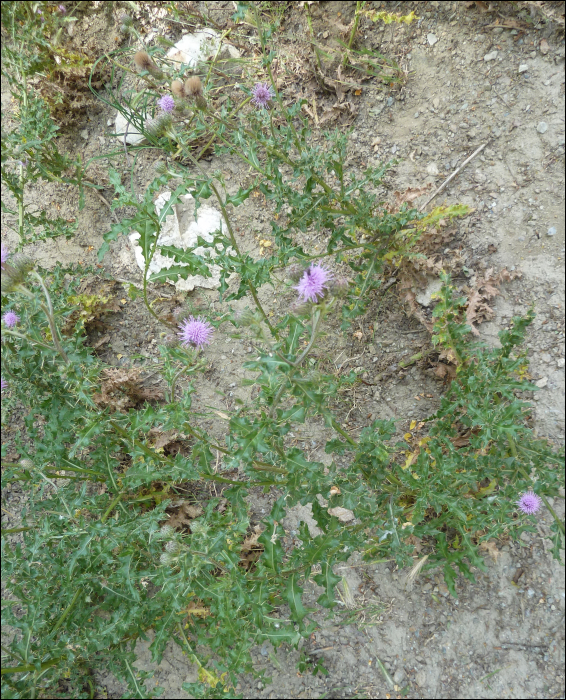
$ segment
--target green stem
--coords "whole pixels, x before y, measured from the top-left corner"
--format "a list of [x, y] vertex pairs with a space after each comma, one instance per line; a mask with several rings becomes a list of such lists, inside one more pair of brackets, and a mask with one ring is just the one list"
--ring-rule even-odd
[[[361, 2], [358, 0], [355, 14], [354, 23], [350, 35], [348, 43], [348, 52], [350, 51], [353, 43], [359, 22], [361, 11], [365, 5], [365, 2]], [[342, 66], [345, 67], [348, 60], [348, 53], [346, 53], [343, 58], [342, 62]]]
[[61, 626], [72, 610], [76, 603], [84, 587], [79, 587], [75, 593], [70, 603], [59, 619], [56, 623], [51, 631], [51, 635], [55, 634], [56, 632]]
[[122, 494], [120, 493], [114, 498], [108, 507], [101, 519], [101, 522], [104, 523], [107, 519], [114, 508], [122, 498]]
[[55, 322], [53, 307], [49, 293], [41, 276], [37, 272], [33, 271], [29, 275], [37, 279], [42, 289], [47, 303], [47, 307], [43, 304], [39, 304], [46, 316], [49, 324], [53, 342], [56, 349], [59, 354], [64, 361], [69, 364], [69, 360], [61, 345], [59, 332]]
[[49, 350], [53, 352], [53, 346], [47, 344], [36, 340], [26, 335], [18, 333], [18, 332], [2, 328], [2, 333], [16, 337], [25, 340], [30, 343], [34, 344]]

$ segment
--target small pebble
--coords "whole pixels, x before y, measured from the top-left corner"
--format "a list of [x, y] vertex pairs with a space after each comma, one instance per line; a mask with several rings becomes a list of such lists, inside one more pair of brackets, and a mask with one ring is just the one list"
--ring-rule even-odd
[[521, 73], [525, 73], [528, 69], [528, 65], [526, 64], [521, 64], [519, 67], [518, 72]]
[[537, 128], [537, 132], [541, 134], [543, 134], [548, 130], [548, 126], [546, 122], [542, 121], [538, 124]]
[[499, 51], [495, 50], [485, 55], [483, 60], [487, 62], [490, 61], [494, 60], [497, 58], [498, 52]]
[[428, 33], [430, 34], [427, 34], [427, 39], [428, 43], [430, 46], [434, 46], [437, 43], [438, 39], [436, 35], [432, 33]]
[[556, 235], [557, 231], [556, 227], [550, 227], [547, 231], [547, 235], [549, 236], [553, 236]]

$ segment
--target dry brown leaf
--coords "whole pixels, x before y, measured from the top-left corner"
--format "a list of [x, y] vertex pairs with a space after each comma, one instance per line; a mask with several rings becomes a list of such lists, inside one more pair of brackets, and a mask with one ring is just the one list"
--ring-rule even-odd
[[453, 445], [457, 448], [466, 446], [470, 444], [470, 433], [469, 431], [466, 435], [462, 435], [455, 438], [451, 438], [451, 441]]
[[495, 540], [491, 540], [487, 541], [480, 542], [479, 549], [485, 551], [496, 563], [501, 553], [497, 548]]
[[262, 548], [262, 545], [258, 544], [258, 540], [262, 532], [261, 526], [259, 524], [254, 527], [254, 532], [246, 537], [243, 542], [241, 546], [241, 551], [247, 551], [256, 548]]
[[190, 524], [192, 520], [201, 515], [203, 511], [202, 507], [185, 502], [181, 506], [175, 513], [171, 514], [166, 524], [175, 529], [190, 529]]
[[106, 334], [108, 335], [105, 335], [94, 343], [91, 346], [92, 349], [96, 349], [106, 342], [110, 339], [110, 335]]
[[455, 367], [447, 365], [439, 361], [434, 370], [435, 375], [442, 379], [447, 378], [451, 379], [455, 378], [456, 374]]
[[399, 208], [401, 207], [403, 203], [408, 203], [412, 202], [419, 197], [424, 194], [429, 190], [433, 183], [429, 183], [423, 187], [419, 188], [408, 187], [404, 192], [398, 191], [394, 191], [395, 203], [396, 207]]
[[99, 406], [117, 411], [123, 411], [146, 401], [161, 399], [163, 394], [157, 390], [144, 387], [140, 384], [141, 369], [137, 368], [126, 369], [122, 368], [107, 368], [101, 374], [101, 392], [93, 394], [93, 399]]
[[496, 275], [493, 274], [493, 268], [489, 268], [482, 278], [477, 279], [476, 283], [468, 298], [466, 313], [466, 319], [474, 335], [479, 336], [479, 332], [474, 323], [478, 324], [493, 318], [495, 314], [494, 310], [489, 306], [488, 301], [492, 299], [500, 293], [499, 286], [504, 282], [520, 277], [521, 273], [517, 271], [511, 272], [505, 268]]

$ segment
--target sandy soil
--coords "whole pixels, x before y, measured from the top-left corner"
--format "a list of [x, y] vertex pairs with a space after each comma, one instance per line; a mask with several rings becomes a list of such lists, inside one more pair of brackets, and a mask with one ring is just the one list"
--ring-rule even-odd
[[[536, 431], [561, 444], [564, 438], [564, 33], [538, 13], [528, 23], [511, 12], [511, 3], [495, 3], [501, 11], [481, 12], [484, 3], [438, 2], [384, 2], [381, 8], [405, 14], [414, 9], [420, 20], [411, 25], [362, 24], [363, 44], [395, 58], [407, 74], [403, 87], [385, 88], [374, 81], [365, 82], [361, 94], [339, 97], [320, 90], [314, 81], [305, 12], [294, 2], [285, 11], [276, 39], [286, 95], [306, 97], [311, 114], [338, 114], [324, 125], [352, 124], [348, 166], [354, 169], [394, 157], [399, 161], [386, 178], [385, 194], [431, 184], [430, 193], [477, 148], [486, 143], [482, 153], [457, 175], [435, 202], [466, 203], [474, 212], [460, 221], [437, 259], [447, 262], [459, 257], [458, 284], [469, 286], [488, 269], [522, 272], [492, 301], [495, 317], [479, 326], [482, 339], [492, 343], [510, 318], [534, 306], [537, 316], [527, 335], [532, 377], [544, 387], [534, 395]], [[498, 542], [485, 574], [477, 571], [476, 583], [458, 580], [458, 599], [451, 598], [440, 575], [427, 571], [411, 585], [392, 562], [368, 565], [356, 554], [341, 568], [343, 604], [331, 620], [322, 609], [314, 615], [321, 627], [296, 650], [263, 646], [254, 650], [256, 667], [262, 678], [243, 677], [237, 690], [245, 697], [290, 697], [555, 698], [564, 696], [564, 568], [549, 555], [544, 538], [552, 518], [543, 510], [538, 520], [538, 536], [525, 534], [518, 543]], [[386, 297], [376, 297], [368, 313], [343, 336], [336, 320], [316, 355], [339, 372], [358, 371], [366, 381], [338, 402], [335, 410], [354, 432], [376, 418], [396, 418], [401, 435], [412, 419], [430, 415], [438, 404], [444, 384], [425, 363], [400, 371], [398, 362], [429, 344], [429, 334], [402, 304], [394, 287]], [[78, 236], [69, 242], [58, 240], [36, 245], [32, 252], [46, 269], [58, 261], [96, 264], [96, 253], [112, 221], [107, 207], [90, 191], [86, 207], [79, 212], [76, 190], [40, 183], [28, 196], [47, 208], [59, 204], [59, 214], [79, 221]], [[111, 315], [99, 353], [107, 363], [120, 366], [157, 363], [161, 328], [152, 322], [139, 300], [130, 301], [121, 289], [116, 297], [127, 298], [120, 311]], [[197, 391], [203, 403], [226, 409], [249, 396], [241, 366], [253, 348], [220, 332], [207, 354], [211, 364]], [[61, 137], [65, 147], [87, 159], [113, 150], [112, 113], [92, 111]], [[151, 663], [147, 642], [138, 643], [138, 667], [155, 670], [154, 682], [165, 688], [164, 698], [187, 698], [181, 683], [196, 680], [196, 671], [172, 642], [159, 668]], [[270, 237], [270, 209], [261, 198], [251, 198], [234, 213], [243, 248], [259, 255], [258, 240]], [[330, 44], [353, 16], [355, 2], [320, 2], [310, 7], [315, 35]], [[115, 242], [103, 262], [104, 272], [116, 279], [139, 283], [141, 277], [127, 239]], [[295, 437], [313, 460], [328, 460], [320, 444], [325, 429], [316, 423], [304, 425]], [[220, 167], [235, 191], [247, 176], [237, 161], [211, 158], [202, 165], [210, 171]], [[147, 151], [137, 159], [134, 174], [136, 191], [142, 191], [154, 177], [155, 152]], [[111, 45], [118, 27], [107, 28], [102, 16], [83, 19], [84, 34]], [[285, 308], [293, 294], [277, 284], [261, 291], [262, 302], [275, 313]], [[197, 289], [187, 297], [194, 310], [221, 311], [216, 292]], [[172, 286], [164, 285], [151, 291], [157, 307], [164, 314], [180, 303]], [[300, 521], [312, 522], [308, 508], [296, 507], [286, 517], [287, 543], [291, 547]], [[296, 663], [306, 656], [328, 668], [328, 676], [297, 672]], [[123, 688], [113, 677], [99, 677], [99, 693], [122, 698]], [[233, 12], [232, 2], [207, 3], [220, 26]], [[88, 174], [104, 185], [108, 160], [99, 159]], [[9, 216], [3, 215], [3, 240], [14, 243]], [[11, 511], [24, 494], [14, 486], [7, 495]], [[3, 82], [2, 110], [9, 123], [10, 98]], [[320, 592], [312, 581], [306, 603], [313, 604]], [[303, 243], [313, 251], [321, 243], [306, 234]], [[553, 506], [563, 518], [565, 500], [557, 498]], [[253, 504], [258, 513], [269, 504], [258, 496]], [[516, 23], [504, 29], [505, 17]]]

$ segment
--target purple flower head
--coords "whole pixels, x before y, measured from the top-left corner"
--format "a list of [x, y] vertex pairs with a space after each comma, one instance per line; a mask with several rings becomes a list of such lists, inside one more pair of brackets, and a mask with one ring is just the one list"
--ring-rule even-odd
[[0, 377], [1, 388], [1, 392], [2, 391], [8, 387], [8, 383], [6, 381], [3, 377]]
[[299, 283], [295, 288], [299, 293], [299, 297], [301, 301], [310, 301], [316, 303], [324, 297], [325, 291], [328, 287], [327, 282], [332, 278], [332, 274], [326, 269], [320, 265], [312, 264], [304, 273]]
[[60, 4], [59, 6], [58, 4], [58, 9], [60, 13], [64, 14], [66, 13], [66, 9], [65, 6]]
[[10, 328], [16, 325], [20, 321], [20, 317], [13, 311], [9, 311], [4, 314], [2, 318], [6, 327]]
[[252, 90], [252, 101], [257, 107], [262, 109], [267, 107], [270, 101], [276, 96], [272, 86], [268, 83], [257, 83]]
[[164, 95], [157, 103], [161, 110], [167, 113], [171, 113], [175, 107], [175, 102], [173, 98], [169, 95]]
[[9, 255], [9, 251], [7, 247], [2, 243], [0, 247], [0, 249], [1, 269], [4, 269], [4, 264], [8, 259]]
[[533, 514], [537, 512], [540, 508], [542, 504], [542, 499], [531, 490], [529, 490], [521, 496], [521, 497], [516, 503], [521, 511], [526, 514]]
[[192, 315], [179, 326], [180, 331], [178, 334], [181, 339], [181, 344], [186, 347], [194, 344], [197, 348], [210, 343], [209, 338], [213, 332], [213, 328], [209, 322], [199, 316], [195, 319]]

